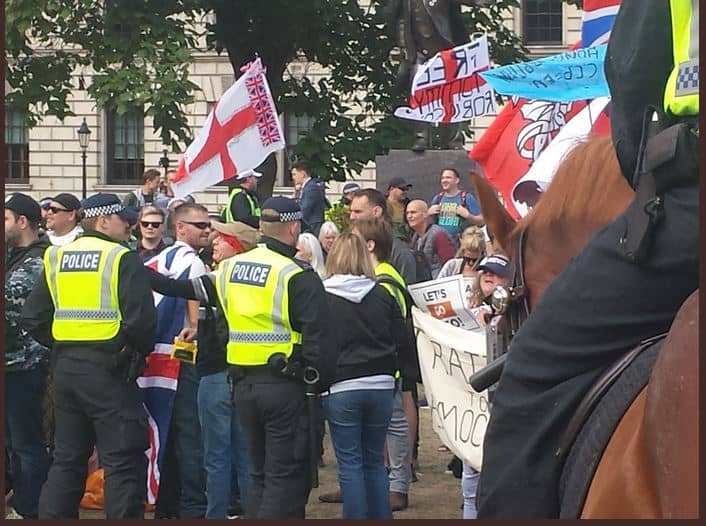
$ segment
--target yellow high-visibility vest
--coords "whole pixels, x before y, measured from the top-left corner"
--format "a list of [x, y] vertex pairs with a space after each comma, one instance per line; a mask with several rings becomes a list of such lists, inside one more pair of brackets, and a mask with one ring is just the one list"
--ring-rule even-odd
[[292, 354], [294, 345], [302, 342], [301, 334], [293, 329], [289, 317], [289, 301], [288, 284], [293, 277], [303, 271], [301, 267], [285, 256], [274, 251], [261, 244], [253, 250], [234, 256], [222, 262], [216, 274], [216, 288], [219, 300], [229, 327], [229, 338], [227, 346], [227, 360], [229, 364], [246, 366], [265, 365], [272, 354], [280, 352], [288, 357]]
[[664, 103], [665, 110], [677, 116], [689, 116], [698, 115], [699, 111], [699, 0], [671, 0], [670, 4], [673, 44], [674, 67], [667, 82]]
[[[404, 279], [390, 263], [382, 262], [377, 265], [375, 269], [375, 276], [387, 275], [401, 285], [402, 288], [406, 288], [406, 283]], [[382, 283], [381, 285], [390, 293], [397, 302], [402, 313], [403, 318], [406, 318], [409, 308], [405, 297], [403, 293], [390, 284]]]
[[62, 247], [49, 247], [44, 254], [44, 268], [48, 286], [55, 308], [52, 326], [52, 335], [56, 341], [106, 341], [116, 337], [120, 329], [122, 317], [119, 306], [118, 293], [118, 275], [120, 259], [130, 250], [120, 244], [91, 236], [83, 236]]
[[241, 193], [245, 193], [245, 195], [250, 207], [250, 212], [252, 216], [261, 217], [261, 210], [259, 206], [252, 196], [241, 187], [237, 187], [232, 190], [229, 196], [228, 202], [226, 206], [226, 210], [225, 217], [227, 223], [235, 222], [235, 219], [232, 214], [231, 208], [232, 202], [235, 197]]

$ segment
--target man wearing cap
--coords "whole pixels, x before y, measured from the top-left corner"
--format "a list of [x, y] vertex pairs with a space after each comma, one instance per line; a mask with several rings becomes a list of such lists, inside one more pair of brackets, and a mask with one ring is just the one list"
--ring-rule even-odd
[[117, 195], [98, 193], [82, 202], [84, 234], [64, 247], [49, 247], [44, 255], [44, 272], [27, 300], [22, 313], [22, 325], [39, 343], [52, 348], [53, 398], [55, 425], [53, 461], [39, 500], [38, 518], [78, 518], [78, 507], [84, 492], [88, 459], [96, 445], [105, 473], [105, 508], [107, 518], [143, 518], [146, 487], [146, 458], [144, 452], [149, 446], [147, 420], [136, 380], [145, 355], [153, 350], [156, 318], [149, 283], [143, 265], [136, 253], [129, 251], [124, 244], [136, 219], [136, 214], [123, 206]]
[[47, 208], [46, 222], [47, 234], [53, 246], [63, 246], [75, 240], [83, 231], [80, 225], [80, 211], [81, 203], [75, 196], [69, 193], [61, 193], [52, 198]]
[[262, 173], [252, 170], [248, 170], [236, 175], [236, 182], [239, 184], [230, 191], [228, 202], [224, 210], [223, 218], [226, 223], [230, 223], [236, 221], [242, 222], [254, 228], [259, 228], [259, 219], [261, 211], [256, 191], [258, 178], [262, 176]]
[[8, 464], [5, 469], [10, 475], [13, 494], [7, 505], [10, 509], [7, 518], [37, 518], [38, 501], [41, 487], [46, 479], [50, 461], [47, 453], [42, 425], [43, 421], [43, 399], [45, 393], [49, 350], [33, 339], [20, 325], [22, 309], [41, 272], [43, 253], [50, 244], [45, 236], [39, 237], [38, 226], [41, 219], [40, 205], [26, 194], [16, 193], [9, 196], [5, 203], [5, 237], [6, 243], [5, 282], [5, 442]]
[[325, 188], [324, 184], [321, 180], [312, 177], [312, 170], [309, 162], [301, 160], [292, 164], [291, 171], [291, 176], [295, 185], [300, 185], [299, 204], [301, 208], [302, 220], [302, 230], [313, 233], [317, 238], [320, 228], [324, 221], [324, 215], [326, 210], [329, 206], [325, 196]]
[[[189, 296], [219, 308], [228, 326], [226, 357], [235, 383], [234, 395], [246, 437], [250, 463], [250, 480], [246, 510], [247, 518], [304, 518], [306, 504], [311, 487], [309, 427], [304, 384], [300, 375], [304, 367], [318, 365], [320, 324], [324, 299], [323, 285], [312, 269], [294, 258], [300, 227], [301, 211], [296, 201], [283, 197], [272, 197], [263, 203], [260, 228], [263, 235], [257, 248], [222, 261], [215, 273], [191, 281], [192, 289]], [[278, 358], [287, 360], [286, 370]], [[156, 291], [160, 286], [153, 281]]]
[[361, 189], [360, 185], [355, 182], [348, 182], [343, 186], [342, 191], [342, 196], [339, 201], [340, 204], [345, 205], [350, 205], [351, 203], [352, 197], [354, 193]]
[[409, 237], [409, 232], [405, 222], [405, 210], [406, 206], [410, 200], [407, 196], [407, 192], [413, 185], [406, 182], [405, 178], [399, 177], [393, 177], [390, 181], [388, 186], [386, 200], [387, 198], [387, 206], [391, 220], [393, 236], [406, 241]]

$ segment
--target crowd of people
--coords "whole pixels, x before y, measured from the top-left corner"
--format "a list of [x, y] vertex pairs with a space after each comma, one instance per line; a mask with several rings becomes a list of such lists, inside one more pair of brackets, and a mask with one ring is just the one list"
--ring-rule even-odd
[[[304, 271], [289, 290], [290, 330], [301, 330], [302, 338], [285, 357], [318, 370], [319, 413], [315, 431], [320, 442], [327, 423], [336, 457], [340, 487], [320, 495], [321, 502], [343, 502], [343, 518], [388, 518], [409, 505], [409, 485], [416, 479], [419, 373], [407, 285], [434, 278], [455, 263], [445, 274], [477, 275], [487, 249], [473, 195], [459, 189], [460, 176], [453, 168], [440, 171], [442, 192], [428, 202], [406, 198], [410, 186], [403, 178], [392, 179], [386, 193], [350, 181], [337, 205], [346, 207], [349, 224], [339, 226], [324, 217], [328, 203], [323, 182], [313, 177], [309, 164], [301, 160], [291, 168], [297, 198], [271, 198], [261, 206], [257, 194], [258, 171], [237, 176], [223, 211], [214, 214], [191, 198], [175, 199], [170, 188], [173, 172], [145, 171], [142, 185], [120, 199], [113, 194], [95, 194], [82, 201], [68, 192], [36, 201], [21, 192], [6, 199], [6, 295], [8, 398], [6, 449], [10, 517], [76, 517], [85, 482], [88, 456], [97, 449], [99, 466], [105, 470], [105, 509], [108, 517], [141, 517], [146, 493], [142, 485], [147, 443], [137, 378], [148, 374], [160, 346], [155, 335], [167, 325], [175, 338], [199, 344], [194, 360], [180, 360], [155, 509], [155, 518], [302, 517], [312, 480], [302, 475], [313, 454], [307, 450], [293, 460], [268, 439], [268, 451], [260, 450], [263, 436], [253, 429], [258, 409], [247, 403], [253, 392], [238, 394], [257, 367], [240, 366], [229, 349], [234, 324], [223, 294], [212, 278], [238, 255], [255, 254], [258, 247], [269, 247]], [[78, 296], [90, 289], [103, 290], [100, 309], [105, 309], [110, 286], [120, 322], [92, 333], [91, 314]], [[291, 407], [289, 428], [313, 425], [296, 421], [302, 407]], [[129, 399], [110, 416], [109, 400]], [[106, 379], [127, 374], [129, 388]], [[266, 457], [282, 453], [281, 464], [270, 465]], [[299, 498], [276, 493], [296, 486]], [[47, 414], [44, 392], [51, 393], [51, 415]], [[108, 430], [114, 419], [132, 424]], [[471, 254], [464, 238], [478, 239]], [[92, 279], [82, 277], [91, 268], [97, 271]], [[456, 203], [454, 224], [448, 202]], [[319, 442], [315, 462], [322, 462]], [[290, 472], [289, 480], [275, 481]]]

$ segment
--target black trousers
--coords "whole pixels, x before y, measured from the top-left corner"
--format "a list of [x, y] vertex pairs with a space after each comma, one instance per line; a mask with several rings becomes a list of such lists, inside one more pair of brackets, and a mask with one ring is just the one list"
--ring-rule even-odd
[[658, 226], [647, 259], [641, 264], [630, 264], [621, 253], [618, 241], [624, 230], [625, 214], [599, 232], [552, 283], [511, 344], [506, 364], [496, 392], [484, 444], [484, 460], [478, 488], [478, 518], [556, 518], [559, 514], [558, 483], [561, 468], [554, 456], [563, 433], [577, 405], [595, 380], [606, 368], [643, 339], [668, 330], [680, 305], [698, 287], [698, 206], [697, 155], [694, 138], [694, 151], [657, 169], [662, 178], [690, 172], [690, 180], [664, 192], [664, 218]]
[[143, 518], [146, 493], [147, 460], [144, 452], [149, 445], [147, 419], [136, 382], [129, 384], [122, 378], [108, 371], [104, 356], [97, 356], [97, 352], [86, 349], [87, 356], [84, 360], [69, 356], [58, 356], [53, 374], [53, 393], [55, 424], [55, 446], [48, 478], [42, 489], [39, 502], [39, 519], [66, 518], [78, 518], [79, 503], [84, 493], [87, 473], [87, 463], [94, 446], [98, 447], [101, 466], [105, 471], [105, 510], [107, 519]]
[[309, 468], [309, 425], [304, 384], [297, 380], [271, 375], [245, 376], [235, 384], [235, 399], [247, 442], [250, 464], [250, 485], [248, 489], [247, 518], [305, 518], [305, 509], [312, 483]]

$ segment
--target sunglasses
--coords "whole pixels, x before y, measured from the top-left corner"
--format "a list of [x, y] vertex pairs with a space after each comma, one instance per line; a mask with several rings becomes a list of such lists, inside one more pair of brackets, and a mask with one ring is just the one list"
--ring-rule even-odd
[[54, 214], [56, 214], [60, 212], [70, 212], [71, 210], [60, 208], [58, 208], [53, 206], [49, 206], [45, 208], [47, 209], [46, 210]]
[[211, 227], [211, 223], [209, 222], [199, 222], [185, 221], [183, 220], [179, 222], [183, 223], [188, 224], [193, 226], [200, 230], [204, 230]]
[[163, 223], [161, 222], [144, 221], [140, 221], [141, 226], [145, 228], [151, 227], [156, 229], [160, 227]]

